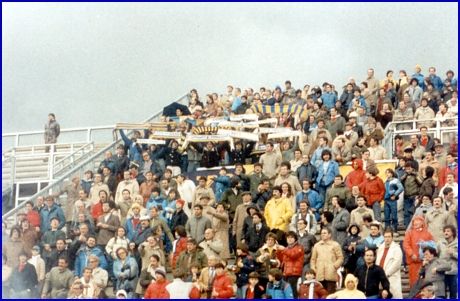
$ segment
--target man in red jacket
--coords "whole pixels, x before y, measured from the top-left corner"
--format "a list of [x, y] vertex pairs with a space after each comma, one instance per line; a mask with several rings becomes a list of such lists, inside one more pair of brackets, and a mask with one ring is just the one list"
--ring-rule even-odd
[[381, 210], [380, 203], [383, 199], [385, 194], [385, 186], [383, 182], [377, 175], [379, 171], [375, 168], [368, 168], [366, 171], [366, 180], [359, 186], [362, 194], [366, 196], [367, 201], [367, 205], [373, 210], [375, 219], [381, 223]]
[[455, 154], [449, 152], [446, 156], [447, 165], [441, 169], [439, 176], [439, 187], [442, 188], [446, 184], [447, 180], [447, 174], [450, 173], [454, 173], [456, 177], [455, 177], [457, 184], [458, 182], [458, 167], [456, 162], [455, 161]]
[[363, 183], [366, 179], [366, 172], [363, 168], [363, 163], [362, 159], [354, 159], [352, 162], [352, 166], [354, 170], [348, 174], [346, 181], [346, 186], [350, 189], [350, 193], [351, 191], [353, 186], [358, 186]]
[[166, 286], [170, 284], [166, 279], [166, 273], [164, 267], [160, 267], [155, 270], [155, 275], [156, 281], [149, 285], [144, 297], [146, 299], [169, 299], [170, 295], [167, 289], [166, 290]]
[[298, 294], [297, 289], [297, 284], [298, 280], [301, 276], [304, 262], [304, 248], [298, 242], [298, 238], [296, 233], [292, 231], [286, 232], [287, 247], [282, 246], [278, 246], [279, 250], [283, 251], [283, 257], [284, 255], [283, 263], [284, 267], [283, 272], [286, 283], [287, 282], [291, 285], [293, 293], [294, 299], [297, 299]]
[[223, 264], [218, 262], [215, 266], [216, 272], [216, 277], [213, 284], [213, 288], [211, 296], [211, 298], [216, 299], [228, 299], [232, 297], [234, 292], [232, 282], [230, 278], [226, 276], [225, 272], [225, 268]]

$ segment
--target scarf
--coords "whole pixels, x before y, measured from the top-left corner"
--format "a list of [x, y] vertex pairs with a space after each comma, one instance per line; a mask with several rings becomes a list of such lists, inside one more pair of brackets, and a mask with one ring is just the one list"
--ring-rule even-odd
[[317, 283], [321, 285], [322, 287], [321, 283], [314, 279], [312, 280], [306, 280], [302, 283], [309, 286], [310, 284], [309, 291], [308, 299], [313, 299], [314, 297], [314, 284]]
[[447, 164], [449, 168], [453, 170], [453, 168], [454, 170], [457, 164], [456, 162], [452, 162], [454, 163], [449, 163]]

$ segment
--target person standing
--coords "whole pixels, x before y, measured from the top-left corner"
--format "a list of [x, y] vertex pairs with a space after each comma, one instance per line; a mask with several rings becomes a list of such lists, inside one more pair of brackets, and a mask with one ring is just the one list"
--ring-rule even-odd
[[377, 250], [377, 255], [376, 264], [380, 266], [384, 271], [387, 277], [391, 284], [390, 289], [393, 298], [398, 299], [402, 299], [403, 297], [402, 293], [400, 269], [402, 264], [402, 251], [398, 243], [395, 243], [393, 239], [393, 230], [386, 230], [384, 234], [384, 243], [379, 246]]
[[[355, 270], [354, 274], [358, 279], [358, 290], [362, 291], [366, 295], [367, 299], [378, 299], [380, 295], [382, 299], [386, 299], [389, 295], [390, 287], [390, 283], [383, 269], [379, 266], [375, 264], [375, 255], [376, 253], [374, 249], [367, 249], [364, 254], [365, 265], [359, 267]], [[379, 294], [379, 289], [380, 285], [383, 289]]]
[[321, 231], [321, 240], [314, 245], [310, 263], [310, 267], [318, 273], [316, 279], [325, 287], [329, 294], [333, 294], [336, 290], [337, 271], [344, 262], [344, 257], [340, 245], [331, 239], [332, 235], [332, 231], [328, 228], [324, 227]]
[[[55, 114], [51, 113], [47, 116], [49, 117], [49, 121], [45, 124], [45, 132], [44, 136], [45, 140], [45, 144], [56, 144], [57, 143], [57, 139], [60, 134], [60, 127], [59, 123], [55, 120]], [[51, 147], [52, 146], [48, 145], [45, 148], [45, 153], [49, 153]], [[57, 151], [56, 150], [55, 146], [53, 145], [53, 152]], [[43, 161], [47, 161], [48, 159], [47, 158]]]
[[440, 259], [442, 259], [450, 263], [452, 268], [450, 271], [445, 272], [444, 282], [446, 291], [446, 299], [447, 297], [447, 291], [449, 291], [449, 295], [448, 299], [456, 299], [458, 287], [458, 241], [457, 236], [456, 229], [453, 225], [448, 225], [444, 227], [444, 239], [438, 241], [436, 249]]

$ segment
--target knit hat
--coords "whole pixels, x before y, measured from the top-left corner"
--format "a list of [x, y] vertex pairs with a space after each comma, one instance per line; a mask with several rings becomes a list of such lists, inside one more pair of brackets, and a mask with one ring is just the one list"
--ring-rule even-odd
[[404, 150], [404, 152], [412, 152], [413, 150], [410, 146], [408, 148], [407, 146]]
[[165, 279], [166, 277], [166, 272], [164, 267], [159, 267], [155, 270], [155, 274], [161, 274]]
[[36, 250], [40, 252], [40, 247], [37, 245], [33, 247], [32, 250]]
[[59, 217], [55, 216], [51, 218], [50, 221], [50, 222], [56, 219], [56, 221], [57, 219], [59, 223], [60, 221]]
[[247, 194], [251, 195], [251, 192], [249, 191], [245, 191], [242, 193], [242, 197], [243, 196]]
[[180, 203], [183, 207], [185, 205], [185, 201], [183, 199], [179, 199], [175, 202], [178, 203]]
[[416, 65], [415, 68], [416, 69], [420, 69], [421, 70], [422, 69], [420, 65]]

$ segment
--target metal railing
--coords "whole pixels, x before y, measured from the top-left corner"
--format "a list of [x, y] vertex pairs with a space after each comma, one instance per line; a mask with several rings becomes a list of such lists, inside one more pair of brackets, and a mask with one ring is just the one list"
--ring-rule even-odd
[[[109, 145], [102, 149], [91, 157], [85, 160], [70, 170], [64, 173], [60, 178], [38, 192], [26, 200], [30, 200], [35, 203], [37, 197], [41, 196], [45, 196], [54, 192], [59, 191], [69, 182], [74, 175], [78, 175], [84, 180], [84, 172], [88, 170], [94, 170], [95, 168], [94, 163], [96, 159], [104, 157], [106, 151], [110, 150], [113, 152], [115, 152], [117, 144], [123, 140], [119, 139], [114, 141]], [[13, 216], [16, 222], [16, 213], [25, 206], [25, 202], [19, 203], [18, 200], [15, 200], [14, 208], [10, 210], [6, 213], [2, 215], [2, 221]], [[142, 122], [159, 122], [162, 115], [162, 110], [160, 110]], [[190, 94], [186, 93], [173, 102], [175, 102], [187, 105], [190, 98]], [[132, 133], [131, 130], [128, 134]], [[114, 128], [112, 125], [112, 130]]]
[[[437, 118], [429, 119], [411, 120], [394, 122], [390, 122], [385, 129], [384, 134], [383, 145], [386, 149], [389, 156], [390, 156], [394, 153], [395, 145], [394, 137], [398, 134], [402, 136], [407, 136], [415, 134], [420, 134], [419, 125], [430, 120], [435, 122], [435, 127], [428, 127], [428, 134], [440, 139], [442, 144], [450, 143], [451, 142], [447, 136], [446, 138], [446, 134], [451, 133], [458, 134], [458, 125], [441, 127], [441, 123], [445, 122], [447, 120], [451, 120], [455, 123], [458, 121], [457, 117], [450, 118]], [[404, 129], [397, 129], [402, 127]]]
[[[113, 126], [109, 125], [104, 126], [84, 127], [61, 129], [59, 139], [61, 142], [65, 142], [65, 140], [69, 140], [69, 143], [73, 141], [79, 141], [88, 142], [97, 140], [97, 134], [103, 131], [111, 133]], [[36, 141], [43, 141], [43, 137], [45, 132], [43, 129], [39, 131], [20, 132], [12, 133], [2, 133], [2, 145], [6, 145], [10, 144], [9, 141], [13, 140], [13, 146], [8, 149], [7, 151], [21, 146], [20, 144], [23, 142], [33, 141], [33, 143], [29, 143], [25, 145], [38, 145], [42, 143]], [[2, 151], [2, 153], [6, 152], [6, 151]]]
[[[82, 162], [83, 158], [89, 157], [88, 158], [92, 156], [94, 152], [94, 142], [92, 141], [87, 143], [78, 149], [74, 151], [70, 154], [53, 164], [52, 170], [53, 174], [52, 179], [57, 178], [64, 174], [66, 170], [70, 170], [75, 167], [78, 162]], [[77, 155], [81, 155], [78, 158]], [[86, 149], [89, 147], [89, 150]]]

